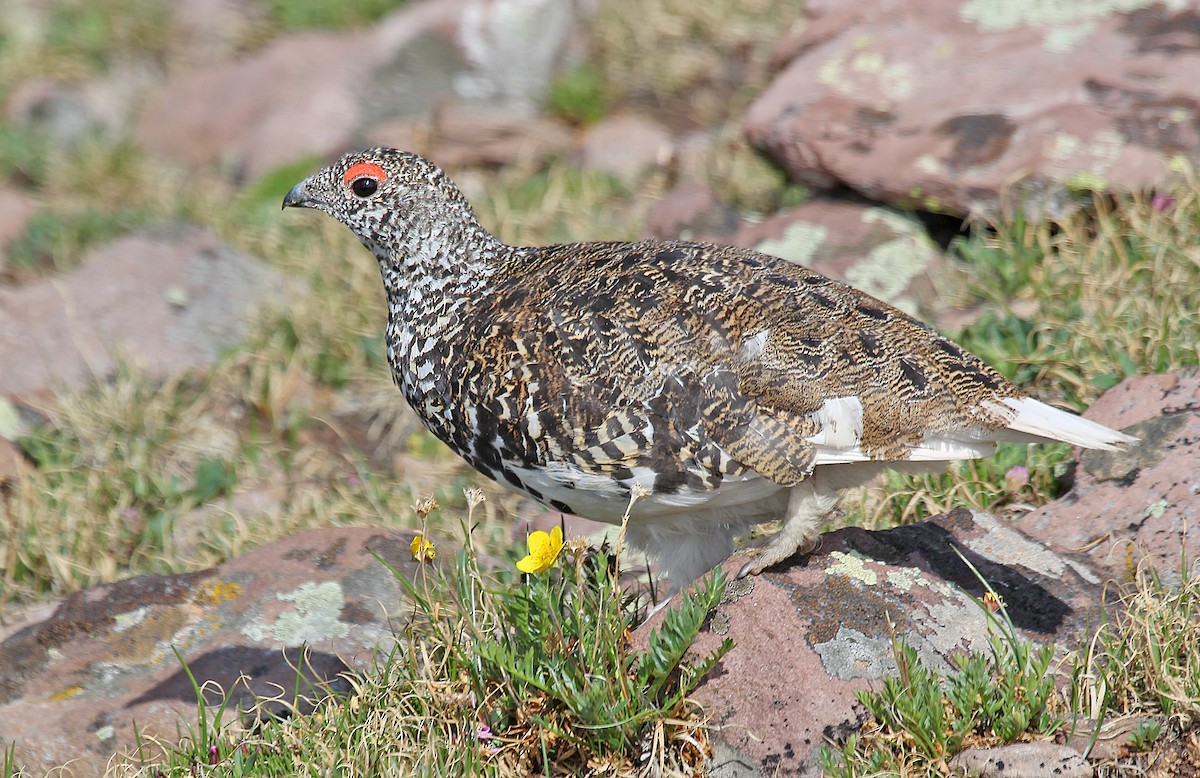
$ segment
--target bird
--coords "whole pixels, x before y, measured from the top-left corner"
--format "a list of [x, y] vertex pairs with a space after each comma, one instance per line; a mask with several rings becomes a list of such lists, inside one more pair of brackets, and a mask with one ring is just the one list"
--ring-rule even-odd
[[482, 226], [466, 197], [442, 169], [419, 155], [387, 147], [349, 153], [292, 187], [282, 205], [322, 211], [348, 227], [379, 263], [387, 307], [386, 352], [394, 381], [425, 427], [480, 473], [557, 511], [626, 527], [626, 540], [658, 561], [658, 570], [677, 591], [732, 555], [736, 540], [758, 524], [782, 519], [782, 530], [754, 548], [738, 576], [757, 574], [816, 548], [822, 523], [836, 511], [839, 490], [864, 483], [886, 469], [927, 470], [958, 460], [991, 456], [998, 441], [1065, 442], [1083, 448], [1114, 450], [1137, 439], [1037, 400], [980, 359], [908, 314], [844, 283], [792, 262], [753, 250], [702, 242], [645, 240], [518, 246], [504, 243]]

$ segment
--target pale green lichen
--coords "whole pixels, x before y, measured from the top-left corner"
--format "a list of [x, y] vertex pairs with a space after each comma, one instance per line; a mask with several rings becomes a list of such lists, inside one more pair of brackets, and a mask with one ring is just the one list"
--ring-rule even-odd
[[114, 618], [112, 632], [119, 633], [127, 630], [143, 622], [151, 610], [151, 606], [143, 606], [124, 613], [117, 614]]
[[301, 585], [291, 592], [276, 595], [278, 600], [295, 603], [295, 610], [285, 612], [271, 625], [259, 623], [249, 625], [242, 630], [244, 634], [256, 641], [268, 639], [277, 641], [289, 647], [343, 637], [349, 635], [349, 627], [339, 619], [344, 599], [341, 585], [335, 582], [325, 582], [318, 584], [309, 582]]
[[851, 628], [840, 626], [834, 639], [811, 646], [819, 657], [825, 670], [831, 675], [843, 680], [859, 678], [877, 679], [896, 672], [893, 647], [889, 636], [871, 637]]
[[1103, 191], [1107, 186], [1107, 176], [1125, 146], [1125, 142], [1119, 133], [1112, 130], [1099, 130], [1088, 141], [1069, 133], [1055, 133], [1050, 139], [1043, 153], [1047, 161], [1050, 174], [1071, 189], [1079, 191]]
[[946, 592], [942, 601], [927, 605], [925, 613], [917, 611], [912, 614], [912, 620], [922, 627], [921, 631], [934, 649], [933, 654], [940, 659], [939, 670], [950, 671], [943, 657], [957, 651], [985, 651], [989, 648], [988, 631], [988, 620], [980, 606], [966, 593], [956, 588]]
[[10, 440], [15, 440], [24, 433], [25, 427], [15, 406], [7, 399], [0, 397], [0, 437]]
[[[982, 32], [1001, 32], [1025, 26], [1043, 30], [1048, 50], [1051, 37], [1059, 33], [1061, 28], [1081, 25], [1116, 14], [1122, 14], [1159, 4], [1165, 5], [1169, 11], [1180, 10], [1187, 5], [1188, 0], [1106, 0], [1057, 0], [1051, 3], [1044, 0], [967, 0], [959, 7], [959, 18], [966, 22], [972, 23]], [[1056, 41], [1061, 43], [1066, 41], [1060, 37]]]
[[1044, 149], [1045, 158], [1058, 161], [1064, 161], [1078, 153], [1083, 144], [1082, 139], [1075, 135], [1064, 132], [1053, 133], [1049, 140], [1049, 146]]
[[1072, 176], [1064, 182], [1068, 190], [1079, 192], [1090, 192], [1105, 191], [1107, 188], [1107, 179], [1103, 176], [1097, 173], [1091, 172], [1081, 172]]
[[1046, 50], [1054, 53], [1065, 54], [1074, 50], [1096, 31], [1097, 25], [1090, 20], [1079, 24], [1053, 28], [1046, 32], [1043, 38], [1043, 45]]
[[[888, 63], [881, 52], [860, 51], [852, 54], [838, 53], [819, 66], [817, 72], [819, 81], [835, 91], [848, 96], [861, 96], [865, 90], [875, 87], [888, 99], [894, 102], [906, 100], [913, 94], [916, 85], [914, 65], [908, 62]], [[886, 110], [886, 105], [879, 108]]]
[[839, 575], [858, 580], [870, 586], [876, 585], [878, 581], [878, 573], [866, 567], [864, 560], [860, 557], [842, 552], [833, 551], [829, 555], [835, 562], [826, 567], [826, 573], [832, 575]]
[[849, 67], [852, 71], [860, 73], [873, 75], [881, 73], [885, 67], [885, 61], [882, 53], [875, 51], [864, 51], [854, 56], [849, 63]]
[[[1057, 0], [1053, 3], [1042, 0], [967, 0], [960, 6], [959, 15], [962, 20], [974, 24], [982, 32], [1002, 32], [1022, 27], [1036, 28], [1042, 33], [1043, 46], [1047, 51], [1058, 54], [1066, 54], [1079, 48], [1097, 29], [1096, 21], [1117, 14], [1122, 14], [1157, 4], [1162, 0]], [[1165, 5], [1172, 11], [1184, 8], [1188, 0], [1166, 0]]]
[[1191, 175], [1194, 171], [1194, 164], [1191, 159], [1183, 155], [1173, 155], [1168, 162], [1168, 168], [1173, 172], [1186, 175]]
[[933, 258], [935, 251], [926, 234], [907, 218], [882, 209], [869, 209], [862, 217], [864, 222], [883, 224], [899, 236], [876, 246], [865, 257], [846, 271], [845, 280], [850, 284], [910, 314], [917, 314], [916, 300], [904, 296], [904, 292], [915, 278], [925, 272]]
[[898, 568], [889, 569], [886, 574], [887, 580], [890, 585], [900, 591], [905, 592], [909, 592], [913, 586], [922, 583], [927, 583], [924, 579], [919, 569], [910, 567], [902, 567]]
[[1152, 518], [1160, 518], [1165, 514], [1170, 503], [1165, 499], [1161, 499], [1149, 505], [1145, 510], [1145, 516]]
[[778, 240], [770, 239], [761, 241], [756, 247], [758, 251], [785, 259], [800, 264], [808, 264], [814, 254], [825, 242], [828, 232], [826, 228], [820, 225], [801, 221], [797, 221], [788, 226]]
[[915, 67], [912, 63], [901, 62], [885, 66], [880, 75], [879, 81], [880, 87], [886, 97], [898, 102], [906, 100], [912, 95], [916, 87]]

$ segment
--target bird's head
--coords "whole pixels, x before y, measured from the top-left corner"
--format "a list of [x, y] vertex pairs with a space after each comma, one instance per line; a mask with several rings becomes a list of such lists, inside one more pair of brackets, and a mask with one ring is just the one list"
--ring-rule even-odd
[[416, 154], [385, 148], [375, 148], [348, 154], [294, 186], [283, 199], [283, 207], [304, 207], [323, 211], [347, 226], [383, 262], [406, 262], [428, 250], [430, 246], [468, 238], [483, 231], [466, 199], [440, 168]]

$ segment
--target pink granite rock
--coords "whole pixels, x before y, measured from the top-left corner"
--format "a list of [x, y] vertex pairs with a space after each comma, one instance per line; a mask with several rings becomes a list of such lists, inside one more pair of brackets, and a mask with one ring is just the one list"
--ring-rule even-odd
[[672, 139], [666, 128], [650, 118], [631, 114], [621, 114], [604, 118], [586, 130], [581, 143], [581, 163], [584, 168], [608, 173], [625, 180], [633, 180], [654, 166], [664, 164], [671, 157]]
[[581, 4], [542, 0], [427, 0], [404, 5], [369, 30], [340, 33], [316, 32], [284, 36], [250, 56], [178, 74], [148, 98], [137, 119], [136, 139], [149, 150], [189, 165], [226, 165], [235, 174], [252, 177], [307, 156], [325, 157], [364, 143], [372, 128], [388, 120], [424, 116], [443, 102], [456, 100], [528, 118], [564, 56], [585, 10]]
[[506, 111], [467, 108], [447, 104], [424, 116], [386, 121], [367, 129], [363, 134], [366, 145], [383, 145], [417, 152], [447, 168], [476, 167], [496, 168], [508, 165], [539, 161], [543, 158], [567, 152], [571, 146], [571, 132], [564, 124], [548, 118], [523, 116]]
[[951, 760], [950, 765], [964, 774], [980, 778], [1093, 778], [1094, 769], [1077, 750], [1066, 746], [1044, 741], [1028, 742], [990, 748], [973, 748], [962, 751]]
[[137, 120], [136, 138], [145, 148], [188, 165], [226, 164], [249, 178], [306, 155], [324, 156], [348, 146], [368, 112], [364, 103], [371, 96], [374, 73], [418, 39], [453, 50], [447, 37], [464, 4], [463, 0], [436, 0], [407, 6], [370, 31], [341, 33], [313, 32], [284, 36], [250, 57], [183, 73], [167, 81], [144, 105]]
[[1154, 188], [1170, 178], [1176, 159], [1200, 158], [1200, 64], [1196, 8], [1190, 3], [1060, 4], [993, 4], [984, 0], [876, 1], [816, 0], [805, 4], [809, 24], [783, 41], [776, 61], [788, 63], [746, 113], [744, 128], [752, 141], [784, 165], [797, 180], [821, 187], [842, 183], [873, 199], [959, 214], [994, 213], [1003, 201], [1037, 212], [1058, 212], [1072, 205], [1068, 190], [1127, 191]]
[[1060, 552], [1086, 554], [1090, 563], [1116, 581], [1129, 580], [1141, 560], [1154, 564], [1168, 581], [1176, 577], [1182, 553], [1189, 560], [1200, 558], [1200, 452], [1200, 375], [1159, 375], [1131, 378], [1106, 393], [1086, 412], [1087, 417], [1142, 438], [1140, 443], [1123, 452], [1083, 452], [1072, 491], [1063, 498], [1021, 517], [1015, 526]]
[[245, 317], [257, 306], [281, 293], [285, 284], [278, 272], [233, 250], [205, 229], [177, 226], [123, 237], [91, 254], [81, 267], [62, 279], [50, 279], [12, 288], [0, 287], [0, 395], [34, 392], [56, 384], [71, 384], [108, 375], [123, 357], [159, 376], [213, 361], [222, 347], [240, 339]]
[[301, 693], [311, 696], [326, 688], [341, 688], [346, 682], [339, 674], [369, 666], [376, 646], [387, 648], [396, 628], [412, 613], [403, 588], [375, 554], [410, 579], [419, 573], [409, 548], [411, 534], [358, 528], [313, 530], [258, 548], [227, 564], [203, 572], [166, 576], [143, 576], [78, 593], [64, 601], [49, 618], [28, 624], [0, 642], [0, 730], [5, 744], [15, 743], [16, 762], [37, 775], [70, 762], [57, 776], [100, 776], [113, 754], [128, 753], [135, 747], [134, 724], [143, 738], [176, 739], [178, 730], [196, 727], [197, 702], [193, 688], [174, 651], [178, 651], [199, 683], [212, 682], [205, 701], [216, 706], [223, 692], [233, 698], [228, 717], [260, 695], [269, 696], [296, 688], [296, 662], [304, 645], [307, 649]]

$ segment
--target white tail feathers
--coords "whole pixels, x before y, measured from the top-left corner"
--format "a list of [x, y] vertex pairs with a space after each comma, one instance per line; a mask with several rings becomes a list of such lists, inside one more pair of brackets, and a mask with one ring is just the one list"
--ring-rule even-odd
[[1089, 449], [1117, 450], [1138, 441], [1138, 439], [1068, 412], [1060, 410], [1032, 398], [1005, 398], [988, 404], [991, 409], [1011, 418], [1006, 426], [1014, 435], [998, 435], [996, 439], [1004, 439], [1019, 442], [1035, 442], [1058, 441]]

